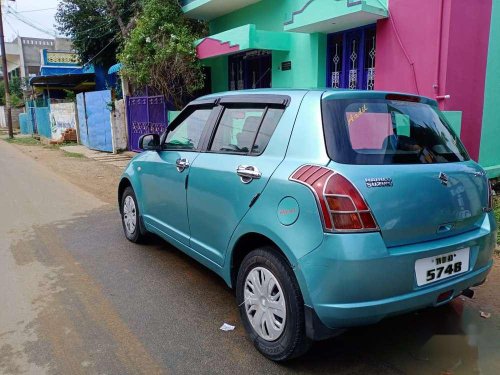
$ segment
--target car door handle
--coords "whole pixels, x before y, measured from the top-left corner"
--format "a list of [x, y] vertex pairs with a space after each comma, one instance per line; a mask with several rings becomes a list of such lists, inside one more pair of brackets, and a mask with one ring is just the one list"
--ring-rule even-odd
[[178, 172], [182, 173], [183, 171], [189, 167], [189, 163], [187, 159], [181, 158], [180, 158], [176, 160], [176, 167], [178, 171]]
[[241, 182], [245, 183], [246, 184], [250, 183], [252, 180], [261, 178], [262, 174], [257, 167], [253, 166], [241, 165], [237, 167], [237, 173], [240, 178]]

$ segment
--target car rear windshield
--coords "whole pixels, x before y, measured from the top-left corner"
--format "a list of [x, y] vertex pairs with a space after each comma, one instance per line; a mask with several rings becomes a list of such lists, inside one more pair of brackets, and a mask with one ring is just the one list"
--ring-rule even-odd
[[456, 162], [468, 160], [468, 155], [460, 140], [451, 129], [444, 117], [438, 110], [429, 104], [412, 101], [380, 99], [341, 99], [325, 98], [322, 103], [323, 121], [326, 145], [330, 158], [337, 162], [347, 164], [423, 164]]

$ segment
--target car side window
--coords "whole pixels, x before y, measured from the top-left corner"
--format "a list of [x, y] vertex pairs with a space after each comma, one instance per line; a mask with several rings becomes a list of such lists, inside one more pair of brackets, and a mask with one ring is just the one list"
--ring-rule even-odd
[[248, 154], [257, 155], [262, 153], [266, 147], [270, 139], [283, 112], [283, 109], [279, 109], [253, 106], [251, 107], [226, 107], [220, 121], [210, 148], [211, 152], [222, 152]]
[[257, 135], [257, 137], [252, 148], [251, 154], [260, 154], [264, 151], [268, 144], [281, 118], [283, 114], [284, 110], [280, 108], [268, 108], [261, 126]]
[[212, 108], [206, 108], [202, 109], [198, 109], [193, 112], [176, 127], [167, 133], [166, 139], [163, 145], [163, 150], [198, 150], [202, 133], [212, 111]]

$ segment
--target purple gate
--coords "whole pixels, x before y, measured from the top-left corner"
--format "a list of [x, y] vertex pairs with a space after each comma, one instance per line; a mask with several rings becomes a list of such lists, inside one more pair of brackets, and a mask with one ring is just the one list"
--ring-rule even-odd
[[168, 124], [168, 119], [165, 98], [162, 96], [134, 96], [132, 97], [127, 97], [127, 114], [128, 118], [129, 150], [140, 152], [138, 145], [138, 141], [141, 136], [145, 134], [154, 133], [160, 134], [164, 132]]

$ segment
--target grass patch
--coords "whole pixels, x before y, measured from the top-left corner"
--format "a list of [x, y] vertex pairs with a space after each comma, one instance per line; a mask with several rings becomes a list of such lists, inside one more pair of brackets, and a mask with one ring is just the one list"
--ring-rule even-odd
[[83, 154], [71, 152], [63, 150], [64, 156], [68, 157], [77, 158], [84, 158], [84, 156]]
[[5, 141], [12, 144], [29, 145], [40, 145], [41, 143], [38, 139], [31, 137], [15, 137], [13, 138], [4, 138]]
[[61, 146], [60, 144], [43, 144], [43, 148], [45, 149], [54, 150], [59, 150]]

